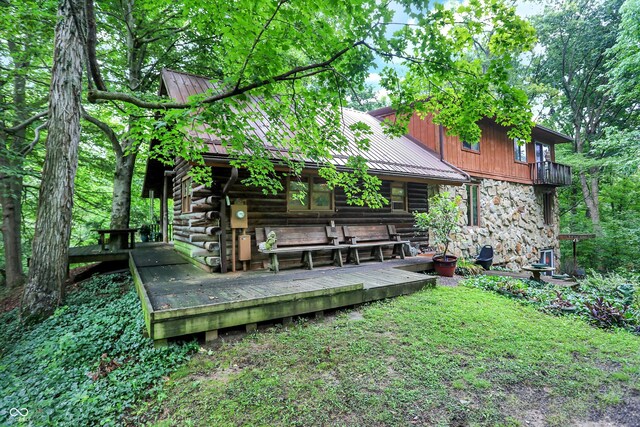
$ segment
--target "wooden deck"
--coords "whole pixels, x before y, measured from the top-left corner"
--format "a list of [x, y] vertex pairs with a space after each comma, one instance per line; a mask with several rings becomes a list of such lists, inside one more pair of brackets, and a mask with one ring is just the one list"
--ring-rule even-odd
[[168, 245], [156, 245], [137, 248], [130, 253], [129, 263], [141, 302], [149, 335], [160, 344], [168, 338], [189, 334], [205, 332], [207, 339], [214, 339], [219, 329], [236, 326], [247, 325], [248, 330], [254, 329], [257, 323], [279, 319], [290, 320], [292, 316], [323, 311], [416, 292], [424, 287], [435, 285], [436, 277], [416, 272], [431, 269], [431, 259], [417, 258], [368, 263], [358, 266], [330, 267], [313, 270], [283, 271], [277, 274], [269, 272], [247, 272], [229, 273], [224, 275], [207, 273], [195, 267]]

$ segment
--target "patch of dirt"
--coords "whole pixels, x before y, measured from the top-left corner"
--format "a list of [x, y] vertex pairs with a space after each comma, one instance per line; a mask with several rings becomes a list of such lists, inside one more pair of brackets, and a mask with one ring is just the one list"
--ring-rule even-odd
[[10, 311], [19, 306], [22, 296], [23, 286], [10, 290], [3, 291], [0, 295], [0, 314]]
[[437, 281], [437, 285], [444, 286], [453, 287], [457, 286], [460, 281], [465, 279], [464, 276], [455, 275], [452, 277], [448, 277], [438, 276]]
[[625, 395], [620, 404], [608, 407], [604, 412], [593, 412], [591, 419], [587, 422], [607, 422], [604, 424], [579, 424], [580, 427], [592, 427], [627, 426], [632, 427], [640, 426], [640, 391], [633, 390]]
[[364, 318], [361, 312], [357, 310], [354, 309], [349, 312], [347, 316], [349, 320], [354, 321], [359, 321], [364, 320]]

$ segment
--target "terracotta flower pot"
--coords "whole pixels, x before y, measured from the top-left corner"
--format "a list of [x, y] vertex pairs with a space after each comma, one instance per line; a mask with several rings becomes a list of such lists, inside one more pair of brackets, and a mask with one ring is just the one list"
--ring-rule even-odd
[[437, 274], [441, 276], [448, 277], [453, 277], [455, 270], [457, 262], [457, 257], [452, 255], [446, 256], [446, 261], [442, 255], [438, 255], [433, 257], [434, 268]]

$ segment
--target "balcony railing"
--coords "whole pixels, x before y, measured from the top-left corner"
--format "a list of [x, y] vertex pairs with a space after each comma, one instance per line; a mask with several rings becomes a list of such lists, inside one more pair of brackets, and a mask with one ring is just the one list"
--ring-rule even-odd
[[549, 161], [543, 161], [541, 162], [529, 163], [530, 173], [531, 178], [534, 184], [538, 185], [561, 186], [567, 186], [571, 185], [572, 176], [571, 167]]

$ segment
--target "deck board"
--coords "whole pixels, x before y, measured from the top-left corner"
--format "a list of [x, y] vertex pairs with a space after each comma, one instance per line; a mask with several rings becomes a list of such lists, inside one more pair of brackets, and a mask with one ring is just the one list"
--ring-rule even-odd
[[152, 338], [158, 339], [287, 317], [346, 306], [410, 293], [435, 284], [435, 277], [399, 269], [406, 267], [416, 270], [429, 265], [430, 261], [413, 259], [366, 263], [357, 266], [349, 264], [343, 268], [325, 267], [311, 271], [305, 270], [282, 271], [278, 274], [262, 271], [237, 272], [223, 275], [207, 273], [192, 265], [167, 244], [132, 250], [130, 264], [135, 277], [139, 278], [139, 292], [142, 300], [149, 301], [149, 333]]

